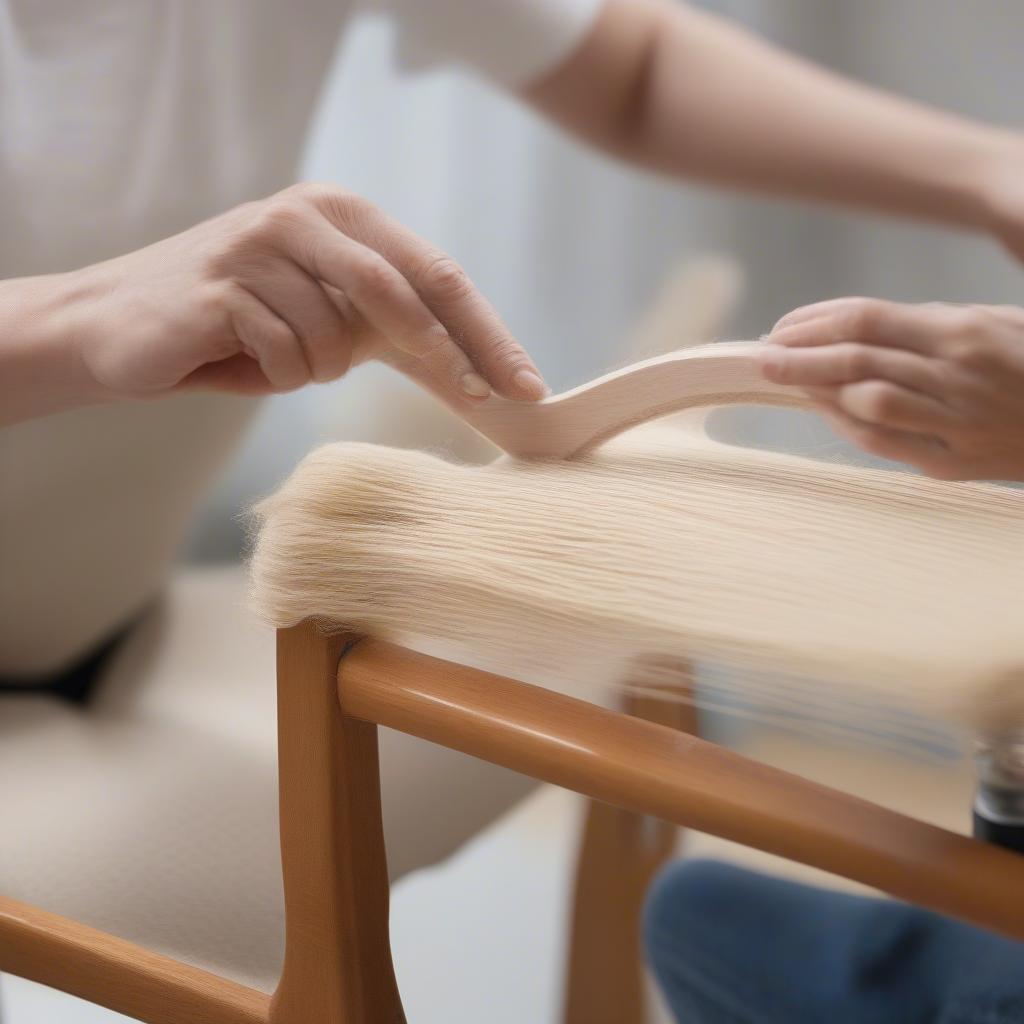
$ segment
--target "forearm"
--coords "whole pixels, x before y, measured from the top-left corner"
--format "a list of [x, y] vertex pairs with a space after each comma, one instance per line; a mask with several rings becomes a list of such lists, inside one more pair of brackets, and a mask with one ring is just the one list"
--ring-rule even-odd
[[[692, 8], [650, 0], [611, 0], [586, 45], [547, 83], [540, 83], [531, 99], [564, 124], [614, 153], [670, 174], [770, 194], [847, 204], [973, 228], [990, 228], [992, 214], [987, 201], [988, 177], [1024, 150], [1017, 136], [908, 102], [851, 82], [776, 49], [726, 21]], [[583, 110], [596, 96], [603, 101], [604, 117]], [[584, 84], [601, 76], [604, 67], [605, 91]]]
[[80, 360], [76, 343], [75, 288], [70, 278], [63, 275], [0, 281], [0, 427], [100, 400], [98, 390]]

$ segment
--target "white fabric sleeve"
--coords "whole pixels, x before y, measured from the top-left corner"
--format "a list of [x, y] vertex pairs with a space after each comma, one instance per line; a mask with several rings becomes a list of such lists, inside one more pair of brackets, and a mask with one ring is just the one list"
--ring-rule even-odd
[[397, 36], [397, 60], [402, 71], [415, 71], [446, 63], [467, 66], [507, 89], [522, 86], [554, 69], [581, 42], [605, 0], [366, 0], [365, 8], [391, 17]]

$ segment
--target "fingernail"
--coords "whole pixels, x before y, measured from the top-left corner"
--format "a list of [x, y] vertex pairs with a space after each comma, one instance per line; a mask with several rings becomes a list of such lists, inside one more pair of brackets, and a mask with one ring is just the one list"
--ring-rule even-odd
[[549, 389], [538, 375], [529, 370], [520, 370], [513, 376], [513, 383], [518, 390], [527, 394], [531, 397], [539, 399], [544, 397], [549, 393]]
[[460, 380], [460, 386], [465, 393], [473, 397], [481, 398], [485, 398], [489, 396], [491, 392], [491, 388], [487, 381], [477, 373], [470, 372], [463, 375]]

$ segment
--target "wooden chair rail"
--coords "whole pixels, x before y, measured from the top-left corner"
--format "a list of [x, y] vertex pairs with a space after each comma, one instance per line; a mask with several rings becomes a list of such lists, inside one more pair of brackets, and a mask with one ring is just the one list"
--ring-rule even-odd
[[153, 1024], [400, 1024], [405, 1019], [392, 970], [388, 934], [387, 879], [380, 811], [376, 725], [388, 726], [570, 789], [604, 803], [716, 835], [830, 871], [1017, 939], [1024, 939], [1024, 863], [1018, 855], [924, 823], [750, 760], [684, 733], [549, 691], [369, 639], [345, 649], [346, 637], [324, 635], [309, 621], [279, 634], [279, 710], [283, 863], [287, 917], [287, 949], [282, 980], [273, 998], [56, 915], [0, 897], [0, 968]]
[[76, 922], [0, 896], [0, 969], [72, 994], [150, 1024], [266, 1024], [271, 1000], [268, 996]]
[[343, 714], [403, 731], [609, 803], [731, 840], [859, 881], [901, 898], [1018, 939], [1024, 939], [1024, 862], [1016, 854], [930, 825], [788, 773], [761, 765], [707, 741], [527, 684], [441, 660], [369, 638], [351, 647], [338, 668], [338, 692]]

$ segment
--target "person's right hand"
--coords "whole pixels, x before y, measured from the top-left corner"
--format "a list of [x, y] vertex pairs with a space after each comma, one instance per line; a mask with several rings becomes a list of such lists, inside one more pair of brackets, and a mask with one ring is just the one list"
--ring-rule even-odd
[[534, 364], [456, 262], [358, 196], [336, 187], [304, 184], [238, 208], [139, 251], [65, 275], [63, 316], [73, 329], [76, 363], [89, 377], [93, 401], [108, 398], [143, 398], [192, 387], [252, 394], [279, 392], [340, 377], [352, 366], [373, 358], [385, 358], [449, 399], [480, 400], [494, 390], [512, 399], [534, 400], [546, 391]]

